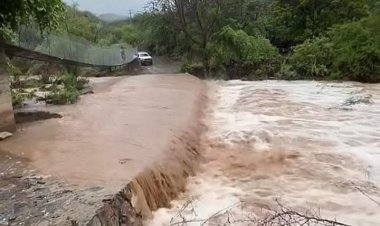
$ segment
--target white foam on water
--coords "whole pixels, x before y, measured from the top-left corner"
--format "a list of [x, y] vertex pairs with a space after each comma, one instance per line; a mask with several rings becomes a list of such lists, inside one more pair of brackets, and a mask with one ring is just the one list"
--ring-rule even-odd
[[[218, 91], [210, 97], [214, 102], [206, 119], [208, 130], [203, 140], [202, 147], [205, 160], [198, 175], [189, 179], [188, 191], [173, 203], [173, 208], [157, 210], [147, 225], [170, 225], [174, 222], [195, 221], [176, 225], [215, 225], [210, 221], [199, 221], [208, 219], [227, 207], [229, 216], [241, 217], [250, 214], [259, 216], [260, 209], [277, 209], [279, 202], [285, 206], [299, 211], [318, 210], [324, 218], [335, 219], [353, 225], [380, 225], [380, 206], [375, 202], [380, 200], [380, 85], [348, 82], [338, 83], [302, 81], [293, 82], [281, 81], [266, 81], [254, 82], [231, 81], [210, 83]], [[219, 218], [213, 222], [223, 223], [226, 219], [226, 214]], [[366, 99], [371, 102], [364, 101], [350, 104], [350, 100]], [[241, 222], [225, 225], [250, 225]], [[244, 202], [244, 208], [235, 205]], [[187, 200], [192, 200], [191, 206]]]

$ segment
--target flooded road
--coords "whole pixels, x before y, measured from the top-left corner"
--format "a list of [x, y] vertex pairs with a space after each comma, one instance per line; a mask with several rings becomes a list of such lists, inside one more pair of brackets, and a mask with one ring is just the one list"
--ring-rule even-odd
[[28, 121], [18, 124], [18, 129], [14, 136], [0, 143], [0, 225], [61, 225], [65, 226], [80, 225], [96, 226], [101, 225], [118, 225], [115, 221], [130, 225], [141, 226], [141, 219], [150, 217], [152, 210], [162, 207], [167, 207], [171, 201], [184, 191], [187, 177], [194, 174], [198, 164], [200, 137], [204, 128], [201, 121], [206, 101], [206, 84], [193, 76], [182, 74], [162, 74], [90, 79], [94, 89], [94, 94], [82, 96], [79, 102], [73, 105], [59, 106], [31, 106], [24, 110], [33, 113], [32, 109], [59, 115], [46, 120]]
[[248, 219], [260, 218], [270, 210], [280, 209], [284, 206], [300, 212], [316, 213], [323, 218], [332, 219], [351, 225], [380, 225], [380, 219], [380, 85], [353, 83], [294, 82], [274, 81], [250, 82], [231, 81], [227, 82], [210, 82], [210, 104], [205, 120], [208, 130], [202, 138], [201, 149], [203, 160], [200, 171], [197, 176], [190, 178], [186, 193], [172, 203], [171, 209], [159, 209], [146, 224], [151, 226], [164, 225], [255, 225]]
[[61, 178], [71, 183], [87, 186], [98, 186], [107, 187], [110, 193], [116, 193], [139, 173], [149, 166], [163, 158], [167, 149], [172, 146], [171, 142], [192, 126], [197, 116], [194, 112], [198, 111], [198, 101], [203, 94], [204, 84], [193, 76], [180, 75], [145, 75], [130, 77], [113, 78], [107, 82], [108, 78], [102, 79], [96, 79], [98, 87], [92, 95], [83, 96], [78, 104], [59, 107], [58, 111], [63, 117], [56, 120], [48, 120], [22, 125], [17, 135], [0, 144], [0, 149], [7, 152], [30, 160], [33, 167], [46, 174]]

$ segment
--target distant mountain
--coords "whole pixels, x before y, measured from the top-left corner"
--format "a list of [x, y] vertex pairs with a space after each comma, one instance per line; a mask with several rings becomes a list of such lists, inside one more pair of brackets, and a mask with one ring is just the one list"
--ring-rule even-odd
[[126, 16], [125, 16], [109, 13], [105, 14], [102, 14], [98, 16], [101, 20], [108, 22], [114, 22], [124, 20], [129, 18]]

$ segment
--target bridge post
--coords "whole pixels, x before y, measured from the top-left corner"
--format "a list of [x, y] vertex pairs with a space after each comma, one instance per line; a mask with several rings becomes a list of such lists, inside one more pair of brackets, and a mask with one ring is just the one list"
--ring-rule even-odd
[[7, 72], [7, 64], [6, 57], [4, 49], [0, 46], [0, 132], [12, 132], [16, 129], [13, 109], [12, 104], [9, 76]]

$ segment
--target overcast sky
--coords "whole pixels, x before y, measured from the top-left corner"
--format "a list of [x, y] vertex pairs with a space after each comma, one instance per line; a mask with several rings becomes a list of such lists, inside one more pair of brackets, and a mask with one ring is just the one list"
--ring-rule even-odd
[[78, 2], [80, 10], [86, 10], [94, 13], [98, 15], [100, 14], [111, 13], [122, 15], [129, 15], [129, 10], [132, 10], [134, 14], [135, 13], [144, 9], [144, 7], [150, 0], [64, 0], [65, 3], [72, 4], [73, 2]]

